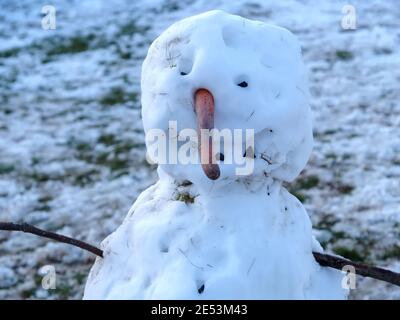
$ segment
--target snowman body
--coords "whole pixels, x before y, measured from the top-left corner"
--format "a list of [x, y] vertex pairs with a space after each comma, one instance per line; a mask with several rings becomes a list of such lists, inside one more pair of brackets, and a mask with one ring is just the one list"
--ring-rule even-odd
[[301, 203], [278, 183], [271, 180], [246, 185], [235, 181], [222, 189], [199, 193], [194, 186], [178, 186], [173, 180], [163, 179], [143, 192], [119, 229], [104, 241], [105, 259], [98, 259], [91, 272], [85, 291], [85, 299], [340, 299], [346, 297], [341, 285], [342, 274], [332, 269], [320, 267], [312, 255], [312, 250], [321, 250], [313, 238], [310, 221]]
[[[301, 203], [282, 186], [282, 181], [292, 181], [305, 166], [312, 148], [312, 125], [307, 82], [299, 45], [293, 35], [285, 29], [231, 15], [221, 11], [212, 11], [177, 22], [154, 41], [144, 62], [142, 72], [142, 115], [146, 134], [153, 129], [168, 131], [169, 121], [177, 121], [178, 130], [198, 127], [194, 110], [193, 96], [198, 88], [206, 88], [215, 101], [214, 128], [254, 130], [254, 143], [251, 155], [247, 152], [242, 156], [254, 158], [254, 168], [250, 175], [236, 175], [238, 164], [221, 159], [218, 163], [220, 172], [218, 179], [210, 180], [204, 174], [201, 164], [158, 163], [159, 181], [140, 195], [120, 227], [103, 242], [104, 258], [98, 258], [89, 275], [84, 294], [84, 299], [343, 299], [347, 295], [341, 285], [343, 274], [339, 271], [319, 266], [311, 252], [323, 250], [312, 235], [311, 222]], [[184, 143], [179, 134], [169, 135], [167, 140], [179, 146]], [[150, 141], [145, 141], [150, 150]]]

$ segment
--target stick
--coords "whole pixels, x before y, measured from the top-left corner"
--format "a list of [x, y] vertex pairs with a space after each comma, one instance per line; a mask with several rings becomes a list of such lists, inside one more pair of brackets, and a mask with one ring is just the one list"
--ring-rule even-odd
[[[356, 262], [336, 256], [322, 253], [313, 252], [313, 256], [320, 265], [325, 267], [329, 267], [340, 270], [347, 265], [353, 266], [357, 275], [359, 275], [376, 279], [400, 286], [400, 273], [398, 273], [385, 269]], [[11, 231], [20, 231], [33, 234], [75, 246], [90, 252], [100, 257], [103, 257], [103, 251], [100, 249], [82, 241], [51, 232], [40, 229], [25, 223], [20, 224], [0, 222], [0, 230]]]
[[313, 252], [313, 254], [316, 260], [321, 266], [325, 266], [341, 270], [344, 266], [349, 265], [354, 267], [356, 274], [361, 276], [368, 277], [384, 281], [395, 285], [400, 286], [400, 273], [393, 272], [393, 271], [381, 268], [360, 263], [356, 262], [336, 256], [325, 254]]
[[26, 223], [18, 224], [14, 223], [10, 223], [0, 222], [0, 230], [13, 231], [19, 231], [32, 234], [43, 237], [55, 240], [64, 243], [72, 245], [80, 248], [90, 252], [98, 256], [103, 257], [103, 251], [100, 249], [82, 241], [65, 236], [51, 232], [40, 229]]

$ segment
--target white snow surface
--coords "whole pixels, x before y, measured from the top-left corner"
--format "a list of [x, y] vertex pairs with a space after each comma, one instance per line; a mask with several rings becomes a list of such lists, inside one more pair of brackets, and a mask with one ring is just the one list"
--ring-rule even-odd
[[[180, 21], [169, 28], [150, 46], [142, 71], [143, 118], [145, 130], [156, 128], [168, 130], [168, 121], [175, 120], [184, 128], [196, 128], [192, 97], [197, 88], [206, 88], [214, 95], [216, 114], [215, 128], [251, 128], [256, 130], [256, 152], [274, 152], [268, 155], [276, 165], [272, 170], [263, 161], [263, 168], [246, 177], [224, 174], [223, 165], [221, 178], [210, 183], [198, 164], [190, 166], [179, 164], [159, 167], [159, 182], [142, 193], [121, 226], [103, 242], [104, 258], [97, 260], [90, 274], [85, 291], [84, 299], [343, 299], [347, 294], [341, 286], [343, 276], [340, 271], [319, 266], [311, 252], [320, 246], [314, 242], [310, 220], [301, 203], [284, 188], [280, 179], [293, 180], [300, 172], [309, 156], [312, 142], [311, 118], [303, 65], [301, 61], [300, 47], [292, 34], [287, 30], [246, 19], [220, 11], [212, 11]], [[243, 81], [249, 82], [249, 90], [236, 86]], [[194, 182], [187, 186], [184, 180]]]

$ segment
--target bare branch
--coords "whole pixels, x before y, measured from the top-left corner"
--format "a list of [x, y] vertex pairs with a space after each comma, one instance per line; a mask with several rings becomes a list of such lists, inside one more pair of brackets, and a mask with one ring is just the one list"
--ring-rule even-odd
[[0, 222], [0, 230], [11, 231], [19, 231], [32, 234], [43, 237], [51, 239], [68, 244], [75, 246], [90, 252], [98, 256], [103, 257], [103, 251], [100, 249], [82, 241], [65, 236], [55, 233], [43, 230], [35, 227], [26, 223], [19, 224], [13, 223]]
[[356, 274], [361, 276], [368, 277], [388, 282], [395, 285], [400, 286], [400, 273], [398, 273], [385, 269], [356, 262], [336, 256], [325, 254], [313, 252], [313, 254], [316, 260], [321, 266], [325, 266], [333, 268], [340, 270], [346, 265], [350, 265], [354, 267]]

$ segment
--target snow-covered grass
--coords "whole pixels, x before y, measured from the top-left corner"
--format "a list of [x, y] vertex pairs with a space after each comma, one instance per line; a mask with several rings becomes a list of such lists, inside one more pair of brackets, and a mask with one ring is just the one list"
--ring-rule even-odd
[[[351, 1], [357, 11], [357, 30], [345, 31], [340, 28], [343, 2], [297, 1], [151, 1], [79, 1], [57, 2], [57, 30], [41, 30], [41, 1], [32, 0], [23, 2], [3, 1], [0, 16], [0, 169], [0, 220], [26, 222], [97, 244], [120, 224], [139, 192], [156, 180], [155, 170], [145, 162], [144, 139], [140, 117], [139, 84], [141, 63], [152, 40], [174, 21], [204, 11], [218, 8], [250, 18], [254, 18], [286, 27], [299, 37], [309, 72], [314, 117], [315, 147], [310, 161], [303, 173], [289, 188], [302, 200], [313, 221], [317, 236], [327, 250], [354, 259], [373, 263], [399, 270], [400, 246], [400, 141], [399, 137], [400, 113], [398, 83], [400, 79], [400, 17], [400, 7], [397, 1]], [[80, 298], [93, 257], [77, 249], [28, 235], [0, 232], [0, 298]], [[400, 289], [369, 279], [359, 280], [357, 289], [351, 294], [355, 298], [400, 298]], [[48, 291], [41, 289], [40, 267], [47, 264], [55, 265], [57, 273], [57, 289]]]

